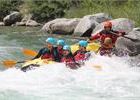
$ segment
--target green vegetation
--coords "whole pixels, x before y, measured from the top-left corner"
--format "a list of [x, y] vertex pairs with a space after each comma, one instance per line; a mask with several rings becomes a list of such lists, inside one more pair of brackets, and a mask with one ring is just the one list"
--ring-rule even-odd
[[2, 21], [5, 16], [9, 14], [10, 14], [11, 11], [18, 11], [20, 5], [23, 3], [22, 0], [0, 0], [0, 21]]
[[135, 21], [137, 26], [140, 26], [140, 1], [138, 0], [1, 0], [0, 3], [0, 19], [2, 19], [5, 15], [9, 14], [11, 10], [19, 10], [23, 15], [31, 13], [33, 16], [32, 18], [39, 22], [45, 22], [56, 18], [65, 17], [69, 18], [78, 17], [82, 17], [85, 15], [93, 14], [102, 12], [107, 13], [113, 17], [114, 18], [118, 18], [123, 17], [128, 18]]

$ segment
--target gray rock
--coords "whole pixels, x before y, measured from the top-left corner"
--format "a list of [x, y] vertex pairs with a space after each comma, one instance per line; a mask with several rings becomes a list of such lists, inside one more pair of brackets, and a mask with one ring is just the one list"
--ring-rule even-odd
[[91, 34], [93, 29], [100, 23], [106, 20], [107, 20], [111, 19], [108, 14], [103, 13], [99, 13], [97, 14], [84, 16], [81, 20], [76, 27], [74, 31], [74, 35], [77, 36], [90, 36]]
[[40, 26], [40, 24], [33, 20], [29, 20], [26, 22], [26, 26], [37, 27], [35, 26]]
[[91, 16], [94, 17], [94, 20], [99, 23], [101, 23], [107, 20], [111, 20], [112, 19], [111, 16], [107, 15], [109, 14], [103, 13], [98, 13]]
[[43, 31], [50, 33], [64, 34], [68, 34], [73, 32], [78, 23], [79, 23], [80, 19], [75, 18], [73, 19], [59, 18], [57, 19], [56, 19], [46, 23], [42, 28]]
[[0, 26], [4, 26], [5, 25], [4, 22], [0, 22]]
[[130, 56], [134, 56], [140, 54], [140, 43], [140, 38], [134, 38], [134, 35], [132, 38], [132, 35], [126, 35], [127, 37], [135, 39], [139, 39], [139, 40], [135, 41], [133, 41], [130, 39], [125, 38], [123, 37], [119, 37], [116, 42], [115, 45], [115, 46], [117, 49], [121, 49], [123, 51], [127, 51], [128, 52]]
[[[120, 18], [112, 20], [111, 21], [113, 25], [113, 30], [122, 31], [126, 32], [127, 33], [133, 30], [134, 26], [134, 22], [126, 18]], [[94, 29], [92, 33], [95, 34], [99, 32], [104, 29], [103, 24], [102, 22], [101, 24], [97, 25], [95, 29]]]
[[26, 21], [31, 20], [32, 16], [31, 14], [27, 14], [29, 15], [24, 15], [23, 20], [22, 18], [21, 22], [28, 22]]
[[133, 31], [140, 31], [140, 27], [136, 27], [138, 28], [133, 28]]
[[5, 25], [9, 26], [16, 23], [17, 22], [21, 21], [22, 17], [20, 13], [15, 11], [16, 12], [10, 13], [12, 14], [5, 16], [7, 17], [4, 17], [3, 21]]
[[26, 22], [16, 22], [16, 26], [25, 26], [26, 24]]

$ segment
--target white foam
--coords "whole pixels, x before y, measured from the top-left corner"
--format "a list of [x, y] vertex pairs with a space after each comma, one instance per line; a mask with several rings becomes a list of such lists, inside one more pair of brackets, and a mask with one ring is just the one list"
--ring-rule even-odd
[[50, 100], [55, 100], [53, 99], [62, 100], [80, 100], [78, 99], [87, 100], [93, 100], [93, 98], [107, 97], [105, 98], [111, 97], [115, 98], [120, 97], [126, 98], [129, 97], [138, 97], [140, 92], [140, 77], [139, 68], [134, 67], [130, 66], [125, 59], [126, 58], [111, 57], [113, 58], [98, 56], [100, 55], [94, 55], [93, 58], [86, 62], [86, 64], [77, 70], [72, 70], [66, 67], [65, 64], [59, 63], [42, 66], [39, 68], [27, 72], [23, 72], [18, 69], [14, 68], [6, 70], [7, 71], [0, 72], [0, 92], [12, 90], [10, 91], [16, 91], [19, 93], [26, 95], [31, 95], [36, 97], [40, 97], [47, 98]]

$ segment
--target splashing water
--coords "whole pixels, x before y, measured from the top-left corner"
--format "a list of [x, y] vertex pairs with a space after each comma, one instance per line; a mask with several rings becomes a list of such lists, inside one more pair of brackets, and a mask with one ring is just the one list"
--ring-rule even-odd
[[85, 100], [102, 100], [100, 99], [107, 100], [139, 100], [140, 98], [139, 94], [140, 92], [140, 69], [137, 67], [133, 67], [128, 64], [126, 58], [122, 58], [114, 57], [111, 58], [107, 57], [103, 57], [98, 55], [94, 55], [93, 58], [86, 62], [86, 64], [77, 70], [72, 70], [66, 67], [65, 64], [59, 63], [42, 66], [40, 68], [33, 70], [29, 71], [25, 73], [15, 68], [9, 69], [0, 73], [0, 99], [3, 100], [20, 100], [33, 100], [80, 100], [78, 99]]

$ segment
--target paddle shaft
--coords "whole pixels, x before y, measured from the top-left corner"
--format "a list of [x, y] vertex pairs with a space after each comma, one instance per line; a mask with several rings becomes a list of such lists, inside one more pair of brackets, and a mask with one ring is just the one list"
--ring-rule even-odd
[[[127, 39], [129, 39], [133, 41], [137, 41], [137, 39], [135, 39], [122, 35], [124, 36], [120, 36], [123, 37]], [[113, 34], [117, 36], [119, 36], [117, 33], [110, 31], [112, 35]]]

